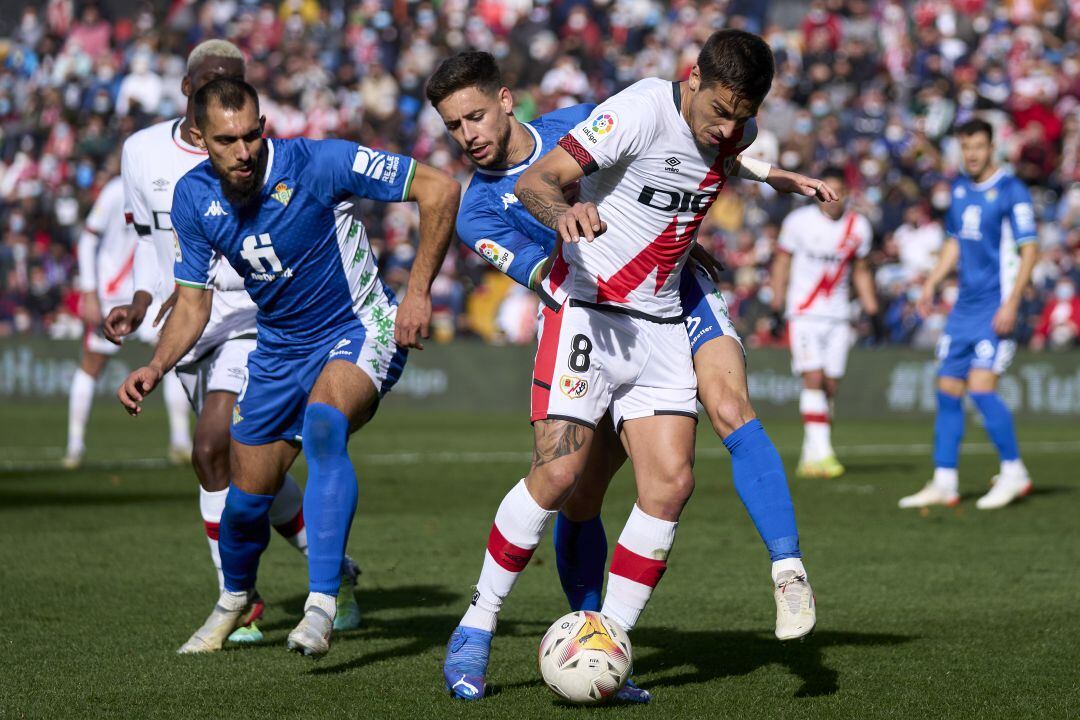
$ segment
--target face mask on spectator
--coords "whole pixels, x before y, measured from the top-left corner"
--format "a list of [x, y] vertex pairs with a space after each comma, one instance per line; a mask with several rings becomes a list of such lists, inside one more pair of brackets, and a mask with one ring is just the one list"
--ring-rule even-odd
[[908, 288], [906, 295], [907, 295], [907, 301], [912, 304], [917, 303], [921, 296], [921, 288], [916, 285]]
[[800, 118], [795, 121], [794, 127], [796, 134], [809, 134], [813, 128], [813, 121], [809, 118]]
[[902, 126], [897, 124], [891, 124], [886, 127], [884, 134], [887, 140], [894, 143], [899, 142], [904, 136], [904, 130]]
[[75, 182], [80, 189], [86, 189], [93, 183], [94, 175], [94, 171], [93, 166], [88, 163], [84, 162], [79, 164], [75, 176]]
[[945, 287], [942, 291], [941, 294], [943, 301], [950, 306], [955, 305], [959, 292], [959, 287], [954, 285]]
[[13, 213], [9, 220], [9, 228], [14, 233], [22, 233], [25, 229], [26, 224], [25, 219], [20, 213]]
[[1054, 294], [1059, 301], [1066, 302], [1070, 301], [1075, 296], [1075, 289], [1071, 283], [1061, 283], [1056, 285]]
[[782, 153], [780, 159], [781, 166], [785, 169], [789, 170], [793, 170], [799, 166], [800, 162], [800, 157], [797, 152], [788, 150]]
[[941, 191], [937, 191], [932, 194], [931, 203], [934, 208], [939, 211], [943, 211], [947, 210], [950, 204], [951, 196], [948, 191], [943, 190]]

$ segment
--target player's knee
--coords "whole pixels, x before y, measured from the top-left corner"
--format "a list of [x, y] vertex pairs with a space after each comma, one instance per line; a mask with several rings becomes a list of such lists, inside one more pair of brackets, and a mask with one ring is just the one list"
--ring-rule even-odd
[[713, 402], [708, 409], [711, 421], [715, 431], [721, 438], [725, 437], [752, 420], [756, 417], [748, 397], [739, 393], [725, 393]]
[[683, 508], [690, 498], [695, 488], [695, 482], [692, 469], [688, 464], [677, 468], [673, 468], [664, 473], [654, 482], [650, 483], [650, 488], [644, 492], [640, 493], [643, 504], [642, 509], [653, 515], [664, 519], [673, 520], [678, 518]]
[[569, 497], [562, 507], [562, 511], [569, 519], [578, 522], [590, 519], [597, 516], [600, 512], [608, 483], [606, 478], [584, 476], [574, 487]]
[[321, 403], [312, 403], [306, 408], [303, 426], [303, 449], [311, 460], [336, 455], [346, 450], [348, 422], [344, 414], [332, 406]]
[[825, 389], [825, 377], [823, 372], [819, 370], [804, 372], [803, 375], [803, 387], [810, 390], [820, 390]]
[[226, 434], [224, 444], [209, 434], [197, 434], [193, 442], [192, 455], [192, 462], [201, 486], [206, 490], [212, 492], [223, 490], [229, 485], [228, 438]]

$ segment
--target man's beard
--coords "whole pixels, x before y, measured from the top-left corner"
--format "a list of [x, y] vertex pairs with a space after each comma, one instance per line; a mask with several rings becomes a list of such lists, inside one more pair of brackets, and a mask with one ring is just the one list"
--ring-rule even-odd
[[227, 174], [215, 165], [215, 169], [219, 177], [219, 183], [225, 199], [235, 208], [239, 210], [247, 209], [261, 193], [263, 177], [267, 160], [267, 152], [261, 151], [250, 176], [236, 183], [227, 180]]
[[504, 130], [498, 138], [492, 143], [491, 151], [491, 155], [484, 163], [478, 163], [479, 167], [501, 169], [506, 167], [507, 159], [509, 152], [509, 143], [512, 127], [508, 121]]

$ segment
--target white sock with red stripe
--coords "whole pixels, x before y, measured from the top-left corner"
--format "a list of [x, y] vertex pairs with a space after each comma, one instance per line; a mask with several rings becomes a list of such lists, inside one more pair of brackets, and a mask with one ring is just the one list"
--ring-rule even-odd
[[673, 544], [678, 523], [664, 520], [646, 514], [635, 504], [628, 520], [624, 527], [613, 555], [608, 580], [607, 591], [601, 613], [615, 620], [627, 631], [632, 630], [656, 587], [667, 568], [667, 558]]
[[806, 462], [815, 462], [820, 461], [834, 454], [831, 443], [831, 431], [829, 405], [826, 393], [822, 390], [802, 389], [800, 396], [800, 411], [804, 425], [804, 440], [802, 454], [802, 460]]
[[483, 566], [472, 602], [460, 624], [488, 631], [494, 631], [503, 600], [507, 597], [518, 577], [529, 561], [547, 525], [556, 514], [556, 510], [545, 510], [533, 499], [522, 480], [505, 496], [499, 507], [489, 535]]
[[218, 491], [208, 491], [200, 487], [200, 509], [210, 549], [211, 558], [217, 573], [219, 592], [224, 592], [224, 581], [221, 564], [221, 559], [219, 549], [219, 537], [221, 516], [224, 510], [228, 488]]
[[168, 372], [162, 381], [164, 399], [168, 416], [170, 432], [170, 447], [175, 448], [190, 449], [192, 445], [190, 429], [190, 405], [186, 394], [180, 381], [174, 372]]
[[80, 368], [76, 368], [72, 380], [69, 399], [69, 413], [67, 455], [81, 455], [85, 446], [85, 429], [88, 422], [92, 404], [95, 385], [95, 378]]
[[281, 488], [275, 497], [269, 512], [270, 521], [275, 530], [288, 542], [306, 557], [308, 548], [307, 537], [303, 513], [303, 492], [296, 482], [290, 475], [286, 474]]

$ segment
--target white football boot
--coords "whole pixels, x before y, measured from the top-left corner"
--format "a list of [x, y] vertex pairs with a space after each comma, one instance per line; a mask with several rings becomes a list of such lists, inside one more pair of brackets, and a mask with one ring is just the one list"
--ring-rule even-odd
[[960, 503], [959, 493], [946, 491], [931, 481], [917, 493], [901, 498], [898, 504], [900, 509], [915, 508], [920, 508], [938, 505], [954, 507]]
[[256, 593], [250, 592], [243, 595], [233, 593], [223, 592], [206, 621], [177, 652], [181, 654], [192, 654], [214, 652], [221, 649], [225, 641], [252, 612], [255, 605], [261, 602]]
[[776, 637], [782, 641], [798, 639], [807, 635], [813, 630], [816, 623], [816, 603], [814, 594], [804, 574], [800, 574], [793, 570], [785, 570], [780, 572], [774, 585], [774, 598], [777, 610], [775, 630]]
[[326, 611], [315, 605], [308, 605], [301, 621], [289, 634], [287, 640], [287, 649], [317, 659], [321, 658], [329, 652], [331, 634], [334, 620]]
[[1019, 474], [997, 475], [992, 478], [992, 489], [976, 501], [976, 507], [981, 510], [996, 509], [1003, 507], [1028, 494], [1033, 486], [1029, 476], [1017, 473]]

